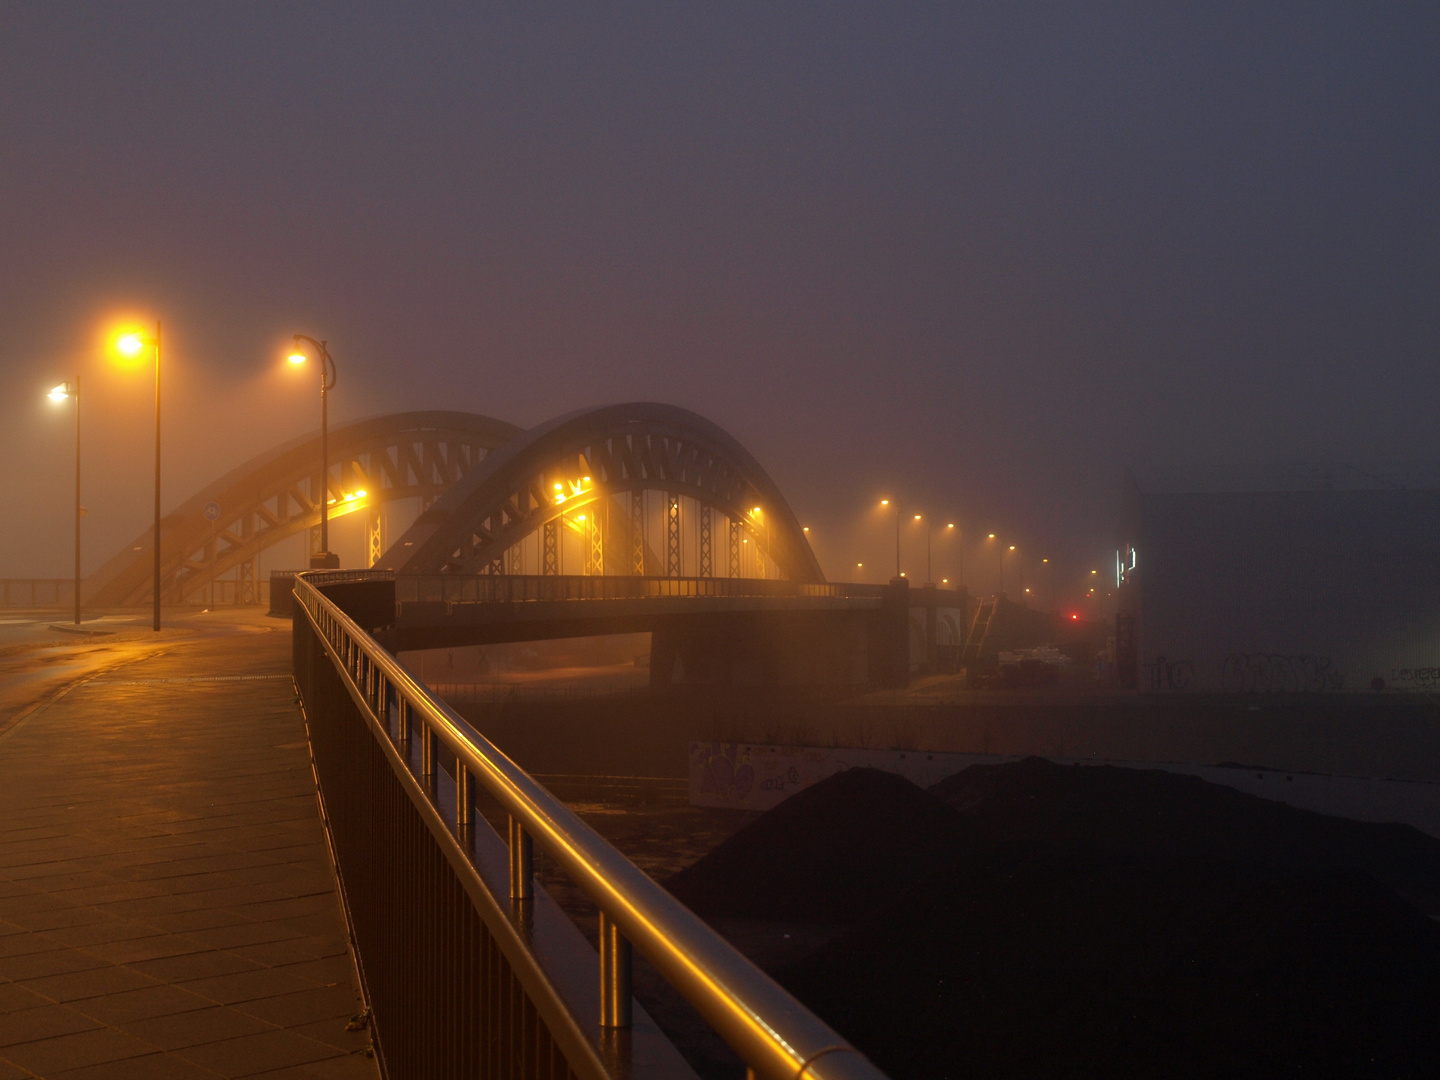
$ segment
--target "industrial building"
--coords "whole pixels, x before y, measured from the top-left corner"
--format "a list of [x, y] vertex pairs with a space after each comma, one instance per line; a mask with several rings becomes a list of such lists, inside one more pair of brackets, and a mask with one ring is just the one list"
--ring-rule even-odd
[[1312, 466], [1243, 471], [1196, 470], [1127, 478], [1114, 570], [1118, 601], [1115, 646], [1117, 680], [1122, 688], [1150, 691], [1306, 692], [1395, 690], [1422, 691], [1440, 686], [1440, 466], [1371, 468]]

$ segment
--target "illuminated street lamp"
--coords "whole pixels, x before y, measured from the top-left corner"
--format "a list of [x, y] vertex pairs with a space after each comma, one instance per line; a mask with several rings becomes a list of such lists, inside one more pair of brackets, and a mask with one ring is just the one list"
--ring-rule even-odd
[[74, 545], [75, 569], [73, 622], [78, 627], [81, 622], [81, 455], [79, 393], [80, 380], [77, 374], [73, 382], [65, 382], [53, 388], [47, 396], [57, 404], [68, 399], [75, 402], [76, 455], [75, 460], [75, 541]]
[[[898, 499], [894, 501], [896, 534], [896, 567], [895, 576], [897, 579], [903, 576], [900, 567], [900, 511]], [[891, 505], [891, 500], [887, 499], [882, 499], [879, 506], [883, 507]]]
[[[932, 541], [935, 525], [925, 520], [921, 514], [914, 514], [914, 520], [918, 522], [925, 521], [927, 542], [926, 549], [927, 558], [926, 563], [926, 572], [925, 585], [933, 585], [932, 566]], [[945, 527], [947, 531], [955, 529], [954, 523], [949, 523]]]
[[[999, 584], [998, 594], [1003, 596], [1004, 592], [1003, 581], [1004, 559], [1007, 550], [1006, 546], [1002, 543], [997, 544], [997, 564]], [[996, 534], [990, 532], [986, 538], [991, 541], [996, 540]], [[1009, 545], [1008, 550], [1012, 552], [1016, 550], [1015, 545]]]
[[328, 393], [336, 384], [338, 375], [334, 361], [328, 351], [327, 342], [305, 335], [293, 335], [294, 349], [288, 358], [289, 362], [297, 365], [306, 363], [308, 358], [301, 348], [301, 341], [308, 343], [321, 359], [320, 399], [321, 403], [321, 456], [322, 460], [321, 487], [318, 497], [320, 508], [320, 551], [310, 556], [311, 569], [334, 569], [339, 567], [339, 556], [330, 552], [328, 542]]
[[161, 627], [161, 372], [161, 322], [156, 320], [154, 337], [147, 337], [143, 331], [128, 331], [116, 340], [116, 347], [121, 354], [130, 357], [138, 357], [147, 345], [153, 346], [155, 362], [155, 452], [154, 485], [153, 562], [153, 629], [158, 632]]

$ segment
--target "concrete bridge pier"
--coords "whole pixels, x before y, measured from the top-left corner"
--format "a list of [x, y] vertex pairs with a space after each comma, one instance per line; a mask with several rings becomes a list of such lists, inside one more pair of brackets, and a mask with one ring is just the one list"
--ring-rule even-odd
[[718, 685], [872, 687], [903, 687], [908, 683], [910, 663], [908, 584], [903, 579], [887, 587], [879, 610], [828, 612], [751, 612], [665, 620], [652, 627], [650, 678], [653, 691], [684, 685]]

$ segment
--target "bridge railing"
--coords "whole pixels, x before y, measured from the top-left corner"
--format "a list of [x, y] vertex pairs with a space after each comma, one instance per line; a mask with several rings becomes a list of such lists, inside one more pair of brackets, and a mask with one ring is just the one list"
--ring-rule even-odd
[[750, 598], [759, 597], [820, 597], [881, 596], [884, 587], [878, 586], [740, 578], [701, 578], [580, 575], [396, 575], [396, 601], [462, 603], [549, 601], [601, 599], [640, 599], [682, 597]]
[[73, 604], [75, 582], [73, 578], [0, 578], [0, 607], [47, 608], [60, 608]]
[[[416, 680], [316, 586], [390, 575], [312, 572], [295, 581], [294, 671], [304, 706], [326, 819], [372, 1014], [376, 1043], [388, 1076], [685, 1077], [691, 1071], [645, 1013], [633, 1004], [630, 989], [631, 943], [740, 1056], [753, 1076], [767, 1080], [885, 1080], [872, 1064], [610, 845]], [[600, 911], [598, 948], [592, 948], [533, 879], [535, 845], [588, 895]], [[483, 789], [509, 819], [505, 839], [476, 812], [476, 795]]]

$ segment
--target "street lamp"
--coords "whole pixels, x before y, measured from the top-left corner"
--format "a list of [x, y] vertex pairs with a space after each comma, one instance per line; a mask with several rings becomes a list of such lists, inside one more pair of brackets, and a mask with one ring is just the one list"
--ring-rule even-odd
[[[934, 528], [934, 524], [927, 521], [925, 523], [927, 544], [926, 549], [927, 558], [926, 563], [926, 572], [925, 585], [933, 585], [932, 566], [932, 543]], [[917, 522], [925, 520], [921, 514], [915, 514], [914, 518]], [[953, 530], [955, 527], [953, 523], [949, 523], [944, 527], [948, 530]]]
[[[895, 576], [897, 580], [902, 576], [900, 565], [901, 561], [900, 554], [900, 511], [898, 499], [894, 501], [895, 517], [896, 555], [895, 561], [896, 565]], [[891, 505], [891, 500], [887, 499], [882, 499], [879, 506], [883, 507]]]
[[[1004, 560], [1006, 552], [1006, 547], [1003, 543], [997, 544], [997, 558], [998, 580], [999, 588], [997, 594], [1003, 596], [1004, 592], [1003, 582]], [[986, 537], [990, 541], [996, 540], [996, 534], [990, 532]], [[1012, 552], [1016, 550], [1015, 545], [1009, 545], [1008, 550]]]
[[75, 482], [75, 542], [74, 546], [75, 566], [74, 599], [74, 625], [79, 626], [81, 622], [81, 455], [79, 392], [80, 381], [77, 374], [72, 382], [65, 382], [53, 388], [47, 396], [56, 403], [69, 399], [75, 402], [76, 453], [75, 458], [76, 477]]
[[328, 542], [328, 393], [336, 384], [338, 378], [335, 363], [328, 351], [328, 342], [297, 333], [293, 336], [294, 350], [287, 359], [293, 364], [304, 364], [308, 358], [301, 350], [301, 342], [307, 342], [320, 357], [322, 366], [320, 386], [321, 412], [321, 451], [322, 465], [320, 489], [318, 496], [320, 507], [320, 551], [310, 556], [311, 569], [334, 569], [339, 567], [338, 556], [330, 552]]
[[128, 332], [117, 338], [116, 347], [124, 356], [138, 357], [147, 345], [153, 345], [155, 361], [155, 452], [154, 485], [153, 562], [153, 629], [158, 632], [161, 627], [161, 372], [161, 322], [156, 320], [154, 337], [148, 337], [141, 331]]
[[[930, 551], [930, 538], [929, 534], [928, 523], [926, 523], [927, 554], [926, 569], [924, 584], [928, 585], [932, 584], [930, 569], [931, 564]], [[917, 522], [923, 522], [922, 514], [915, 514], [913, 519]]]

